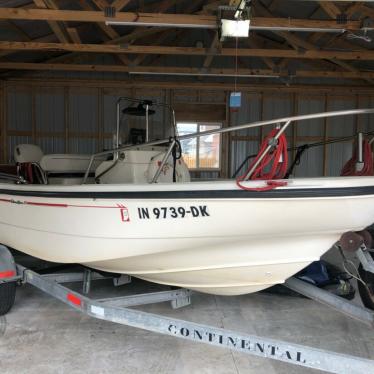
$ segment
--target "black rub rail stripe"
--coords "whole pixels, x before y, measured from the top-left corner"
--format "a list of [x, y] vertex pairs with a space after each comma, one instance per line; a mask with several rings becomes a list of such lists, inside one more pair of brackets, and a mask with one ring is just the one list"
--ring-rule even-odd
[[189, 190], [185, 191], [112, 191], [84, 191], [78, 192], [70, 191], [44, 191], [40, 190], [36, 191], [24, 190], [0, 189], [0, 194], [19, 196], [26, 196], [52, 198], [78, 198], [101, 199], [182, 199], [189, 198], [206, 199], [229, 198], [295, 198], [318, 197], [342, 197], [370, 195], [374, 195], [374, 186], [362, 186], [358, 187], [330, 188], [281, 189], [276, 189], [268, 191], [263, 191], [227, 190], [199, 190], [193, 191]]

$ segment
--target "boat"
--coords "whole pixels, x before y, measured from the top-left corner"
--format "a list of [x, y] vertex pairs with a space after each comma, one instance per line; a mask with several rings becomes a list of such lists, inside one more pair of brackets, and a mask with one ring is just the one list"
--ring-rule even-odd
[[[282, 282], [318, 259], [334, 245], [345, 232], [362, 230], [374, 222], [374, 176], [306, 178], [281, 180], [235, 180], [226, 180], [209, 182], [191, 181], [182, 160], [175, 157], [178, 140], [219, 132], [229, 132], [251, 127], [281, 124], [274, 138], [278, 139], [290, 123], [315, 118], [374, 113], [374, 109], [356, 110], [311, 114], [259, 122], [166, 139], [145, 142], [141, 144], [120, 146], [91, 156], [82, 184], [71, 185], [51, 184], [24, 184], [21, 179], [12, 183], [0, 183], [0, 243], [41, 259], [58, 263], [78, 263], [100, 271], [129, 275], [152, 282], [185, 288], [215, 295], [237, 295], [256, 292]], [[114, 156], [96, 168], [96, 183], [87, 183], [92, 166], [96, 159], [108, 155]], [[118, 180], [121, 170], [127, 177], [125, 184]], [[112, 173], [112, 177], [103, 178], [106, 171]], [[262, 154], [257, 163], [263, 160]]]

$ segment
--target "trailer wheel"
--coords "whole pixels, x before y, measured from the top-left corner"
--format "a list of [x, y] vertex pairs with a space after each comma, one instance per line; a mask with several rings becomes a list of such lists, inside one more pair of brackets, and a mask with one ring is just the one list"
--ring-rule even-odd
[[[365, 285], [358, 281], [358, 289], [364, 306], [372, 310], [374, 310], [374, 274], [370, 272], [368, 272], [363, 268], [362, 264], [360, 264], [358, 270], [360, 276], [364, 282], [365, 282], [366, 286]], [[373, 253], [370, 253], [372, 257], [373, 257]]]
[[0, 316], [7, 314], [9, 312], [13, 305], [15, 300], [16, 288], [16, 282], [8, 282], [10, 283], [6, 283], [0, 284]]

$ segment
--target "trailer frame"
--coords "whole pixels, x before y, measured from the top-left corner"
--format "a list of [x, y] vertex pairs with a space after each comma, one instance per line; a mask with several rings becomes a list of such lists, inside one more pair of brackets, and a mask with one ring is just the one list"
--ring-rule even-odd
[[[0, 278], [0, 288], [2, 283], [16, 282], [20, 284], [30, 284], [74, 309], [92, 317], [174, 337], [224, 348], [260, 357], [272, 359], [304, 367], [312, 368], [331, 373], [355, 373], [374, 372], [374, 360], [349, 355], [259, 336], [232, 331], [225, 329], [134, 309], [129, 307], [161, 302], [170, 301], [172, 307], [176, 309], [189, 305], [194, 292], [184, 289], [164, 291], [101, 299], [91, 299], [84, 293], [90, 290], [90, 282], [95, 279], [106, 278], [87, 269], [80, 273], [70, 273], [40, 274], [15, 262], [7, 248], [0, 245], [0, 274], [4, 268], [13, 266], [16, 272], [14, 276]], [[296, 278], [290, 278], [285, 285], [301, 294], [312, 298], [365, 323], [374, 328], [374, 312], [368, 309], [353, 304]], [[81, 293], [66, 287], [63, 282], [82, 281], [83, 285]]]

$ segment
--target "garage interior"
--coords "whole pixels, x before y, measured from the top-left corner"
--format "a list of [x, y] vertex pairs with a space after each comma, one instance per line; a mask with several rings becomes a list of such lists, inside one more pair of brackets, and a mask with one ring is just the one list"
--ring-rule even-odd
[[[122, 97], [165, 103], [173, 107], [178, 131], [183, 134], [236, 126], [248, 123], [324, 112], [374, 108], [374, 6], [371, 1], [221, 0], [78, 0], [5, 0], [0, 2], [0, 164], [14, 166], [16, 146], [20, 144], [36, 144], [46, 154], [92, 154], [113, 148], [117, 117], [116, 103]], [[113, 373], [316, 373], [316, 370], [209, 346], [92, 318], [74, 310], [29, 285], [17, 288], [17, 300], [11, 312], [0, 318], [0, 367], [3, 373]], [[230, 297], [201, 294], [193, 295], [191, 305], [175, 310], [165, 303], [144, 306], [141, 310], [238, 331], [374, 360], [373, 329], [315, 301], [278, 290]], [[328, 117], [292, 123], [286, 130], [290, 165], [302, 151], [291, 174], [293, 178], [338, 177], [354, 151], [358, 133], [366, 134], [368, 140], [374, 136], [373, 113], [358, 116]], [[269, 131], [269, 127], [256, 127], [182, 142], [183, 155], [193, 182], [234, 179], [247, 169]], [[171, 135], [171, 117], [167, 107], [153, 108], [155, 113], [149, 116], [149, 139], [168, 139]], [[239, 9], [242, 18], [250, 20], [248, 37], [223, 36], [221, 19], [234, 20]], [[128, 284], [112, 290], [110, 279], [93, 282], [91, 293], [97, 299], [109, 293], [119, 295]], [[130, 129], [144, 129], [144, 117], [123, 115], [120, 120], [124, 139]], [[164, 286], [134, 279], [130, 293], [165, 290]], [[336, 247], [325, 255], [326, 260], [338, 266], [343, 262]], [[240, 93], [240, 105], [233, 104], [233, 93]], [[362, 305], [357, 291], [353, 303]], [[138, 105], [126, 101], [121, 108]], [[300, 218], [308, 212], [300, 211]], [[350, 282], [357, 288], [356, 280]]]

